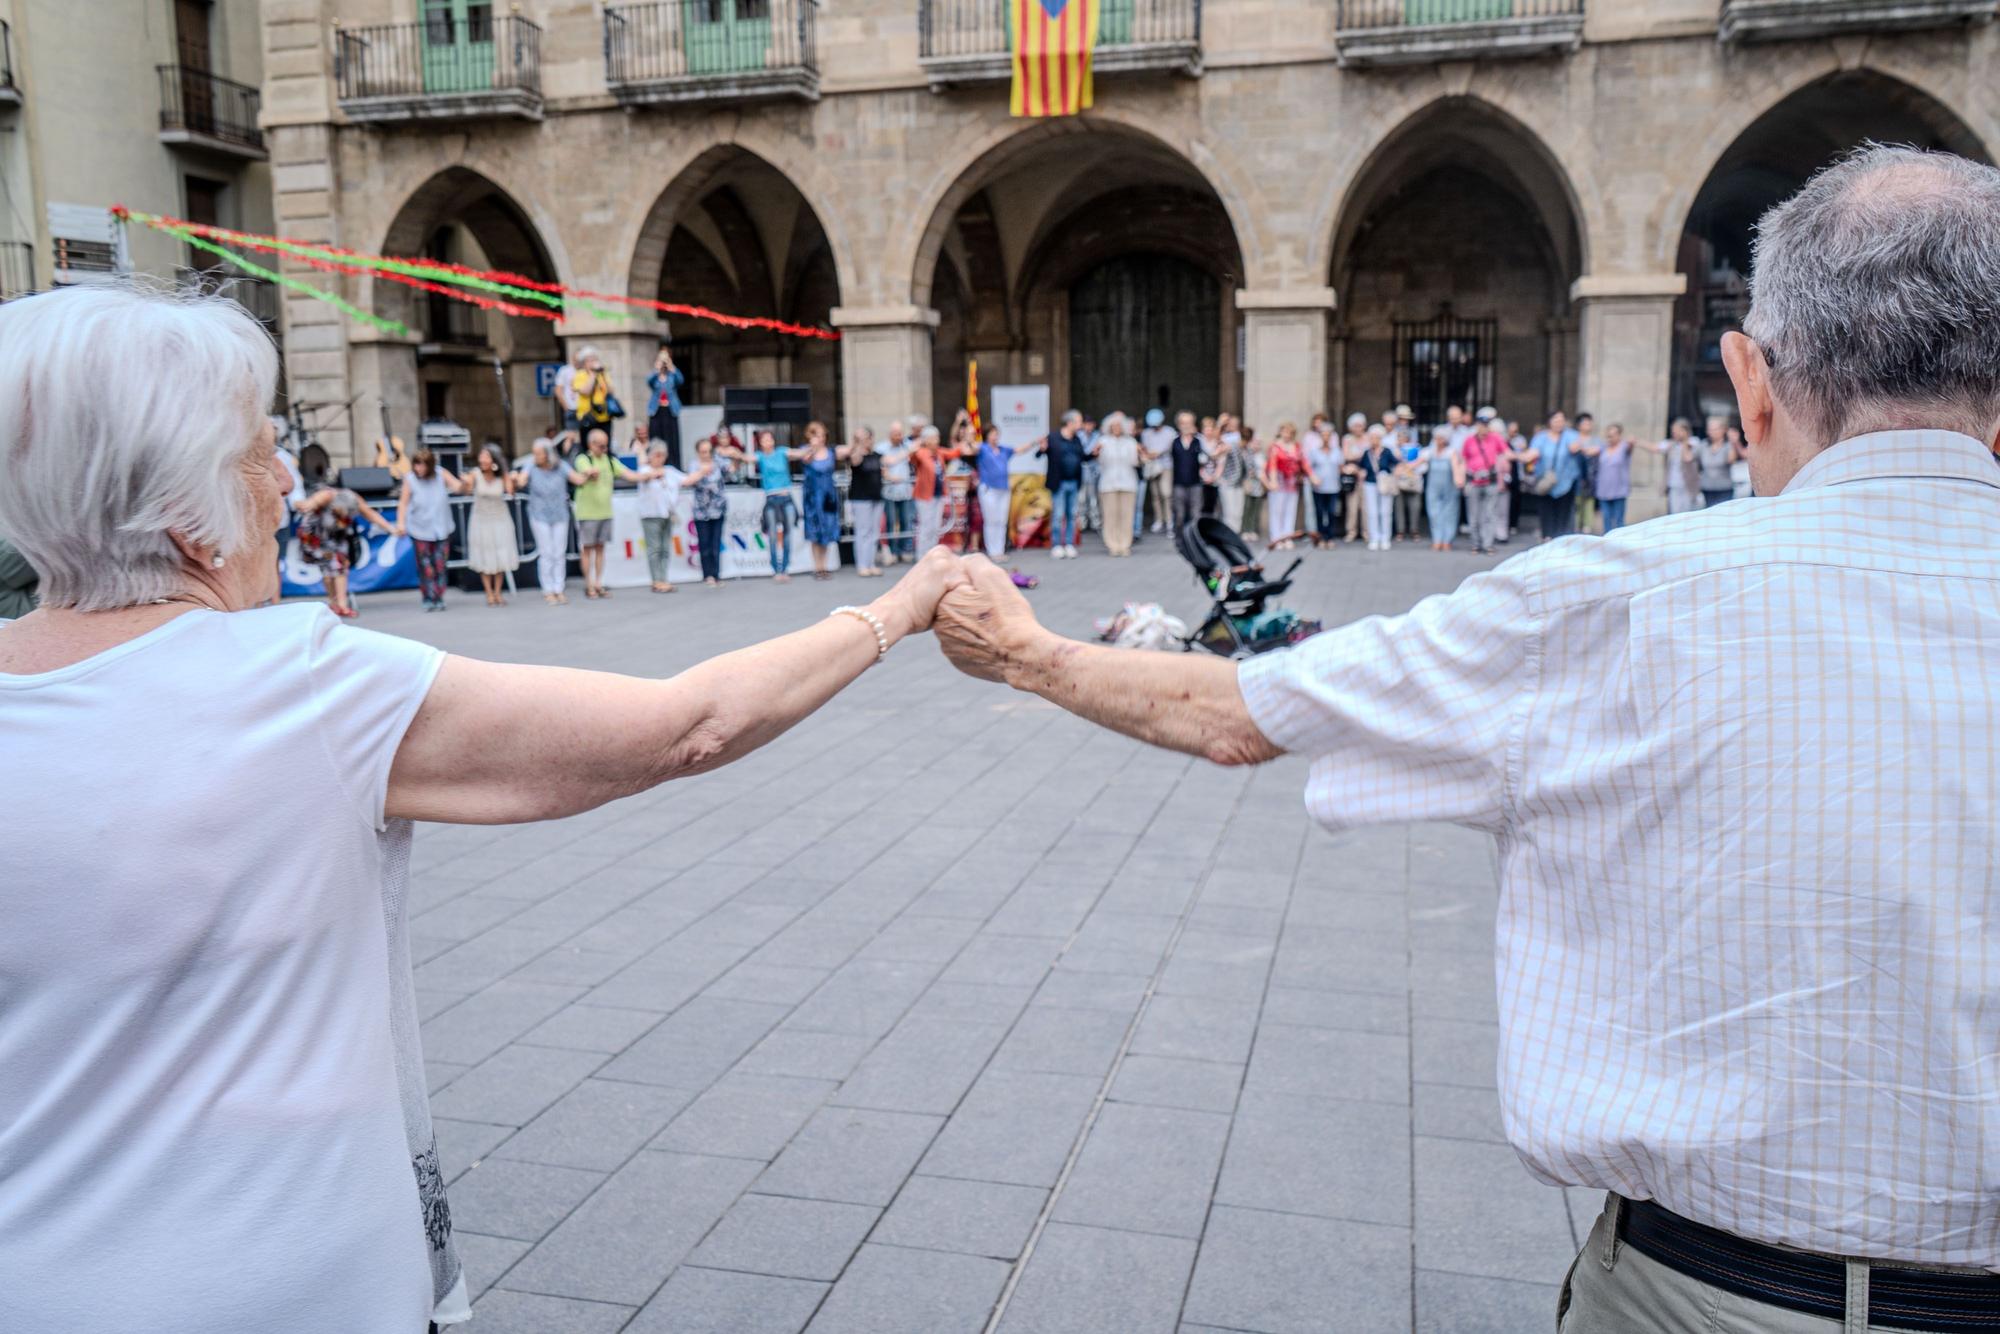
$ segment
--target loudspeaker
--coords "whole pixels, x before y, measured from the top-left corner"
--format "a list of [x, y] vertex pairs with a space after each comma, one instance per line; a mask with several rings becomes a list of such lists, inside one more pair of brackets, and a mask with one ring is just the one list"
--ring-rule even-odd
[[398, 493], [399, 487], [390, 470], [385, 467], [351, 466], [340, 470], [337, 484], [365, 498], [373, 499], [392, 496]]
[[763, 386], [725, 386], [723, 390], [723, 420], [728, 423], [758, 426], [781, 424], [802, 427], [811, 420], [811, 387], [806, 385], [790, 384]]

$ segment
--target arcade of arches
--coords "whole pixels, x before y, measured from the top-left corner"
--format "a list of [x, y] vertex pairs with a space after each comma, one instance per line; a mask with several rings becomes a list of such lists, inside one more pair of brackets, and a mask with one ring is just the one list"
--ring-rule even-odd
[[[1587, 41], [1574, 57], [1387, 76], [1312, 65], [1212, 66], [1199, 78], [1105, 83], [1099, 111], [1061, 125], [1008, 122], [1003, 99], [922, 91], [828, 92], [818, 103], [660, 116], [580, 109], [448, 140], [443, 130], [273, 125], [274, 164], [319, 163], [333, 187], [322, 220], [281, 213], [281, 231], [391, 252], [424, 253], [590, 287], [839, 329], [838, 343], [790, 339], [683, 318], [547, 322], [437, 305], [404, 289], [349, 283], [349, 296], [420, 331], [389, 340], [288, 298], [288, 369], [303, 398], [353, 406], [356, 440], [327, 443], [337, 459], [366, 453], [383, 402], [400, 434], [439, 412], [519, 449], [554, 418], [533, 371], [587, 341], [599, 345], [635, 417], [658, 339], [670, 334], [695, 402], [716, 402], [726, 384], [807, 384], [815, 413], [841, 429], [922, 410], [943, 421], [963, 402], [966, 362], [977, 359], [981, 384], [1047, 383], [1055, 408], [1236, 410], [1267, 433], [1282, 420], [1408, 403], [1427, 421], [1450, 402], [1490, 402], [1512, 419], [1583, 408], [1645, 435], [1730, 402], [1714, 348], [1741, 312], [1753, 220], [1818, 168], [1864, 140], [1940, 147], [1988, 160], [2000, 138], [2000, 104], [1973, 77], [2000, 44], [1996, 25], [1969, 33], [1872, 36], [1864, 53], [1805, 42], [1758, 47], [1754, 60], [1690, 38], [1637, 49]], [[590, 162], [616, 163], [615, 182], [584, 180]], [[1318, 95], [1325, 114], [1301, 119], [1288, 111]], [[1677, 106], [1670, 136], [1657, 108]]]

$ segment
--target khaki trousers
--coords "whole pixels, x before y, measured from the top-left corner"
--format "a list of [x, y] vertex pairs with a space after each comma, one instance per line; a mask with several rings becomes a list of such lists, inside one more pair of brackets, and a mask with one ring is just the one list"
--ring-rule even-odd
[[1137, 499], [1136, 492], [1099, 490], [1103, 521], [1101, 534], [1109, 554], [1120, 556], [1127, 554], [1132, 547], [1134, 506]]
[[1612, 1193], [1571, 1269], [1558, 1298], [1557, 1334], [1684, 1334], [1688, 1331], [1727, 1331], [1731, 1334], [1855, 1334], [1888, 1329], [1867, 1322], [1867, 1263], [1849, 1262], [1847, 1319], [1837, 1320], [1810, 1315], [1733, 1294], [1682, 1274], [1616, 1240], [1617, 1211], [1625, 1201]]
[[1357, 484], [1353, 490], [1344, 493], [1343, 499], [1345, 522], [1345, 539], [1350, 542], [1356, 540], [1361, 535], [1363, 514], [1361, 485]]

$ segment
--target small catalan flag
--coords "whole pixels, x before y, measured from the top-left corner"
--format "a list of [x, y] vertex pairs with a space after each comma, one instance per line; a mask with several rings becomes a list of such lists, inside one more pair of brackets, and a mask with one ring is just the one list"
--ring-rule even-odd
[[1013, 71], [1010, 110], [1015, 117], [1072, 116], [1093, 105], [1092, 56], [1097, 35], [1100, 0], [1008, 0], [1013, 56]]

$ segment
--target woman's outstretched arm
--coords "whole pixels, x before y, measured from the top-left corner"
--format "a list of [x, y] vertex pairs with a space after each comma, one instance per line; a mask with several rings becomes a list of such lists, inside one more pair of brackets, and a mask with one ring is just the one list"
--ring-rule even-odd
[[[878, 640], [859, 617], [841, 615], [779, 638], [710, 659], [667, 681], [564, 668], [491, 663], [453, 656], [445, 660], [398, 751], [390, 774], [386, 810], [390, 817], [457, 823], [508, 823], [565, 817], [670, 780], [719, 767], [773, 740], [832, 698], [877, 660]], [[929, 628], [940, 596], [961, 578], [958, 558], [939, 547], [869, 607], [891, 642]]]

